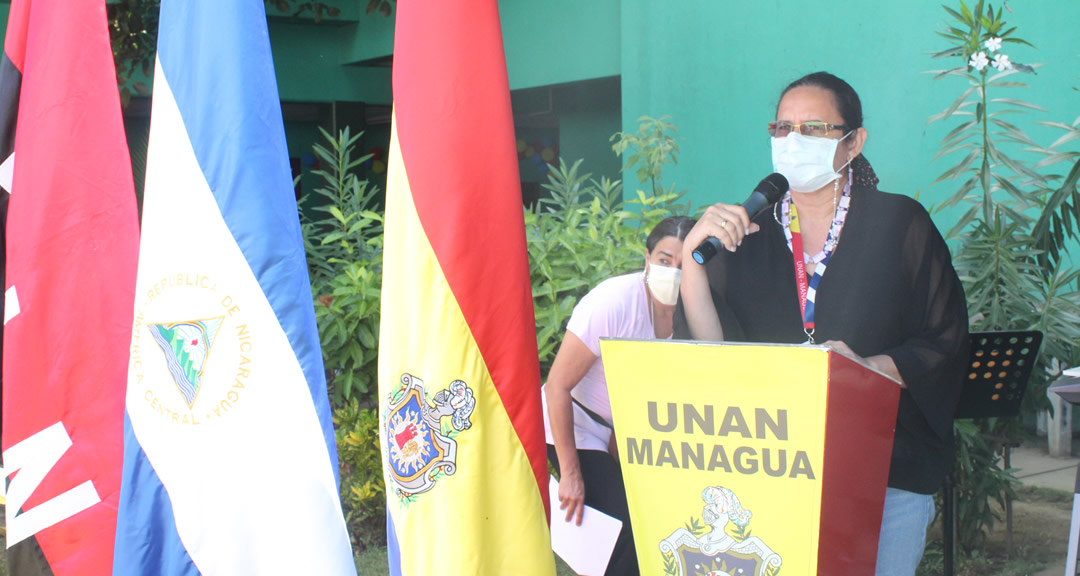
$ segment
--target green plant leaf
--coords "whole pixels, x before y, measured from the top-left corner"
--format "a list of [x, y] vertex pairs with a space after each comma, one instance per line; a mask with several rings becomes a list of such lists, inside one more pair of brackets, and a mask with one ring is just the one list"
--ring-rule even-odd
[[1053, 165], [1065, 161], [1071, 161], [1079, 157], [1080, 157], [1080, 153], [1074, 152], [1060, 152], [1058, 153], [1053, 153], [1049, 155], [1035, 164], [1033, 168], [1038, 169]]
[[1002, 38], [1003, 43], [1013, 43], [1022, 44], [1034, 48], [1034, 45], [1024, 40], [1016, 38]]
[[934, 81], [945, 77], [954, 75], [957, 76], [968, 76], [967, 66], [961, 66], [955, 68], [939, 71], [933, 71], [937, 73], [934, 77]]
[[974, 19], [972, 13], [968, 8], [964, 2], [961, 2], [961, 20], [969, 26], [974, 26]]
[[[936, 59], [939, 58], [954, 58], [963, 56], [963, 47], [956, 46], [958, 47], [952, 47], [932, 54], [931, 57]], [[954, 39], [949, 35], [939, 32], [940, 35], [949, 39]]]
[[966, 157], [957, 164], [947, 170], [932, 183], [933, 185], [949, 179], [954, 179], [966, 171], [977, 157], [981, 154], [981, 150], [972, 150]]
[[974, 91], [977, 87], [973, 86], [962, 93], [960, 97], [955, 100], [944, 112], [943, 118], [946, 119], [950, 118], [960, 107]]
[[995, 98], [990, 101], [997, 103], [1001, 103], [1044, 112], [1048, 111], [1045, 108], [1025, 101], [1011, 98]]

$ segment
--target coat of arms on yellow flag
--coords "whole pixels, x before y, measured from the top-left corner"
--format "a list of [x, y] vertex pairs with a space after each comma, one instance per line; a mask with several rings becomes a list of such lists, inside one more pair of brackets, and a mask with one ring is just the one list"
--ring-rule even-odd
[[[830, 380], [830, 369], [856, 375], [855, 384], [878, 395], [879, 379], [845, 359], [830, 363], [832, 355], [824, 348], [782, 345], [721, 345], [683, 342], [603, 340], [602, 351], [638, 557], [643, 576], [700, 576], [796, 574], [817, 574], [822, 517], [843, 518], [856, 512], [830, 512], [822, 494], [829, 475], [858, 466], [861, 455], [839, 448], [832, 451], [830, 468], [826, 470], [826, 431], [849, 433], [851, 426], [829, 423], [830, 395], [848, 391]], [[868, 430], [876, 453], [885, 445], [884, 469], [887, 476], [892, 424], [886, 416], [883, 430]], [[867, 408], [888, 414], [890, 398], [894, 415], [896, 394], [884, 393], [884, 403]], [[884, 476], [876, 472], [868, 476], [875, 485], [870, 491], [885, 496]], [[864, 447], [860, 438], [848, 438], [848, 442]], [[871, 467], [878, 469], [881, 458], [874, 456]]]

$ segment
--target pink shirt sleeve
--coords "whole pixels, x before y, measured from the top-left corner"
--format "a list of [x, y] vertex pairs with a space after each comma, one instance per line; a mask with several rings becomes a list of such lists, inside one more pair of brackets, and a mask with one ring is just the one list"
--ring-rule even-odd
[[631, 308], [635, 303], [633, 291], [626, 288], [634, 288], [633, 284], [626, 282], [623, 277], [617, 277], [603, 282], [591, 291], [577, 304], [568, 323], [567, 329], [581, 339], [595, 356], [600, 357], [600, 337], [620, 337], [625, 335]]

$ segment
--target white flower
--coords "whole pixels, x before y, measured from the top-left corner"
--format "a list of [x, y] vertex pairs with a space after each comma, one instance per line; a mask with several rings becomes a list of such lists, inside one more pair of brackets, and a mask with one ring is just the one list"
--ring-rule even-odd
[[969, 66], [980, 72], [990, 63], [984, 51], [981, 51], [972, 55], [968, 63]]
[[1004, 71], [1012, 68], [1012, 64], [1006, 54], [997, 54], [992, 64], [994, 68], [1000, 71]]
[[995, 52], [1001, 49], [1002, 43], [1002, 39], [998, 37], [993, 37], [985, 41], [984, 46], [991, 52]]

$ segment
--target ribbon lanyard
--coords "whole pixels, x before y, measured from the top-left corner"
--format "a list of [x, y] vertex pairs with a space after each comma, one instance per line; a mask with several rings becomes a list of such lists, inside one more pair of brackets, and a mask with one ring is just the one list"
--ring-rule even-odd
[[815, 344], [813, 336], [815, 329], [815, 316], [814, 305], [816, 298], [816, 291], [824, 270], [832, 254], [832, 250], [828, 251], [821, 262], [817, 264], [813, 277], [808, 282], [800, 227], [796, 207], [793, 202], [790, 207], [790, 229], [794, 268], [798, 290], [801, 316], [803, 320], [804, 331], [808, 338], [807, 344]]

